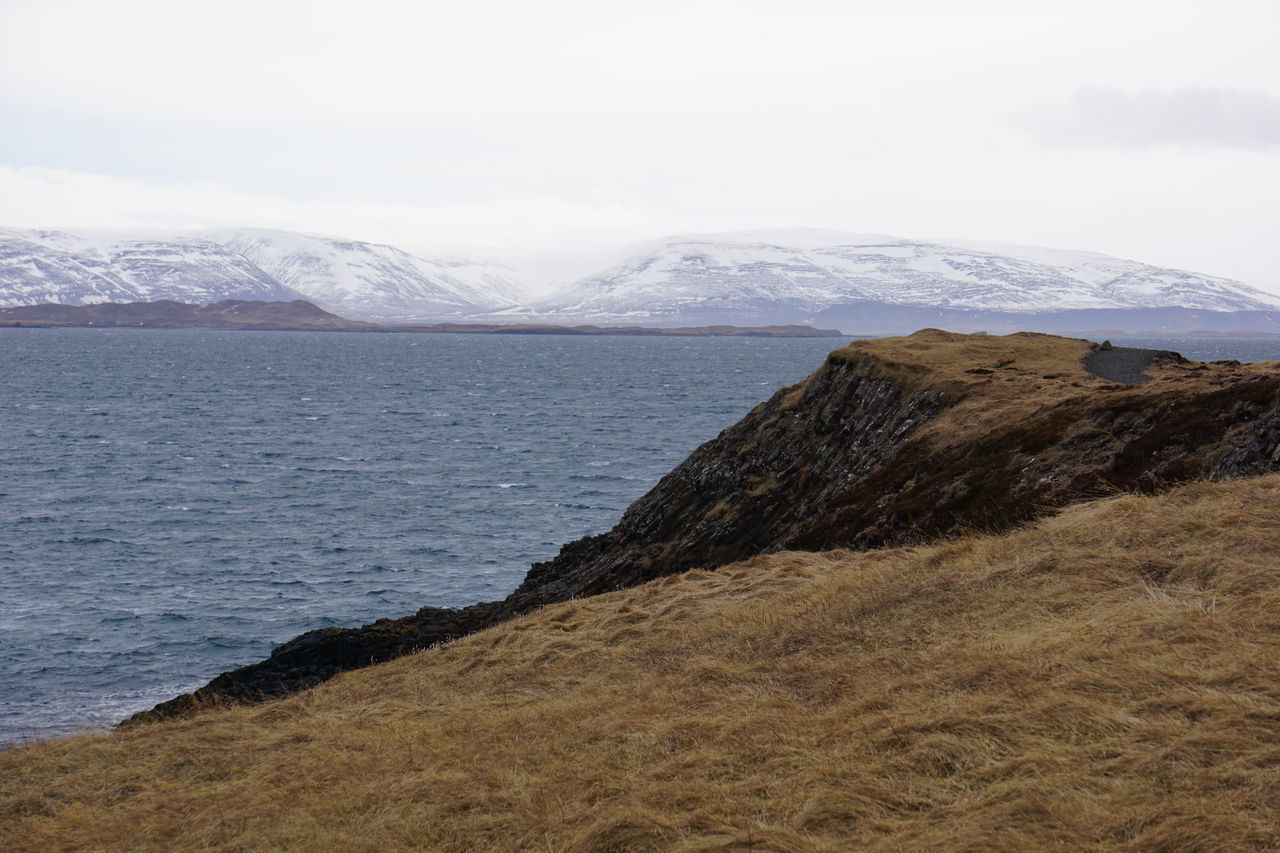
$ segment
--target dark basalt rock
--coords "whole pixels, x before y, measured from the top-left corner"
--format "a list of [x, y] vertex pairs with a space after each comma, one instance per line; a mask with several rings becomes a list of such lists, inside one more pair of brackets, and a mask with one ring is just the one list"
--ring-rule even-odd
[[184, 694], [131, 717], [124, 724], [185, 714], [202, 705], [231, 702], [254, 702], [299, 691], [323, 682], [341, 672], [393, 659], [471, 633], [499, 620], [498, 603], [487, 603], [459, 609], [425, 607], [410, 617], [383, 619], [358, 628], [325, 628], [305, 633], [277, 647], [266, 660], [220, 675], [194, 694]]
[[[1055, 388], [1070, 390], [1033, 413], [966, 440], [943, 441], [921, 429], [997, 378], [987, 375], [962, 382], [944, 381], [920, 366], [887, 363], [867, 354], [838, 351], [807, 381], [782, 390], [690, 456], [629, 508], [612, 531], [566, 544], [555, 559], [534, 565], [519, 588], [505, 599], [455, 610], [425, 608], [414, 615], [355, 628], [312, 631], [281, 646], [267, 660], [221, 675], [199, 690], [132, 717], [128, 723], [173, 716], [207, 703], [254, 701], [279, 696], [317, 684], [339, 672], [381, 661], [459, 637], [546, 604], [625, 588], [696, 567], [715, 567], [763, 553], [787, 549], [868, 548], [912, 542], [969, 530], [997, 530], [1075, 501], [1126, 490], [1150, 491], [1197, 479], [1245, 476], [1280, 469], [1280, 374], [1224, 367], [1210, 375], [1190, 370], [1167, 381], [1139, 387], [1055, 379]], [[1180, 356], [1158, 353], [1151, 360]]]

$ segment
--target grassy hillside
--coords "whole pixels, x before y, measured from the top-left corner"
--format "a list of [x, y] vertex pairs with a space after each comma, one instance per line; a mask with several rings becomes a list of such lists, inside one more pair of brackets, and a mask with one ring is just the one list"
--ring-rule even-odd
[[1080, 505], [1011, 534], [863, 553], [776, 553], [712, 573], [692, 572], [609, 595], [559, 604], [439, 648], [340, 676], [314, 690], [266, 705], [210, 710], [194, 718], [30, 746], [0, 754], [0, 848], [18, 850], [104, 849], [513, 850], [1258, 850], [1280, 847], [1280, 475], [1219, 484], [1194, 484], [1160, 497], [1126, 496]]

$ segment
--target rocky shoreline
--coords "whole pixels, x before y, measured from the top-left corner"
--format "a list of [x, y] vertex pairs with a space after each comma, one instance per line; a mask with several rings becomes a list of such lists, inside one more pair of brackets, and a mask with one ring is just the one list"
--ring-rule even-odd
[[[505, 599], [457, 609], [431, 608], [357, 628], [313, 630], [282, 645], [266, 660], [220, 675], [204, 687], [130, 717], [126, 725], [182, 715], [204, 706], [269, 699], [308, 688], [337, 674], [458, 638], [551, 603], [632, 587], [663, 576], [783, 550], [869, 549], [976, 531], [1002, 530], [1071, 503], [1125, 491], [1152, 492], [1185, 482], [1250, 476], [1280, 469], [1280, 365], [1194, 364], [1173, 353], [1150, 350], [1100, 356], [1097, 344], [1045, 335], [970, 336], [927, 330], [908, 337], [857, 342], [833, 353], [808, 380], [783, 389], [694, 453], [629, 508], [612, 531], [566, 544], [555, 559], [534, 565], [521, 585]], [[1109, 362], [1143, 374], [1144, 384], [1117, 384], [1085, 368]]]

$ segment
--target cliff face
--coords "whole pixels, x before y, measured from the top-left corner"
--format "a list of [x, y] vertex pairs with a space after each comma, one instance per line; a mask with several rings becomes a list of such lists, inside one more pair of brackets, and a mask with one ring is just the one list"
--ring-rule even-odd
[[782, 390], [693, 454], [627, 510], [614, 530], [565, 545], [556, 559], [534, 565], [519, 588], [506, 599], [455, 610], [425, 608], [406, 618], [382, 620], [361, 628], [312, 631], [278, 648], [268, 660], [220, 676], [204, 688], [132, 718], [142, 720], [177, 714], [206, 702], [258, 700], [308, 687], [340, 672], [462, 636], [542, 605], [627, 587], [696, 567], [712, 568], [759, 554], [788, 549], [873, 548], [973, 530], [998, 530], [1078, 500], [1120, 491], [1152, 491], [1190, 480], [1238, 477], [1280, 469], [1280, 365], [1191, 364], [1172, 353], [1114, 354], [1149, 365], [1150, 381], [1134, 385], [1113, 384], [1085, 370], [1085, 360], [1103, 356], [1092, 343], [1043, 335], [967, 336], [927, 330], [908, 337], [859, 342], [832, 354], [808, 380]]
[[925, 376], [906, 371], [899, 377], [872, 360], [857, 358], [848, 360], [832, 359], [805, 383], [782, 390], [714, 440], [700, 448], [625, 512], [619, 524], [611, 532], [568, 544], [553, 561], [535, 564], [513, 597], [540, 602], [555, 601], [618, 589], [691, 568], [722, 565], [755, 554], [779, 550], [811, 520], [822, 516], [834, 497], [891, 461], [916, 429], [937, 416], [955, 396], [954, 389], [926, 385]]
[[[546, 602], [618, 589], [686, 569], [719, 565], [778, 550], [868, 549], [978, 529], [1000, 529], [1072, 502], [1119, 491], [1153, 491], [1186, 481], [1260, 474], [1280, 464], [1280, 366], [1192, 365], [1173, 353], [1150, 353], [1159, 377], [1147, 385], [1120, 386], [1086, 374], [1079, 359], [1095, 355], [1088, 345], [1034, 334], [983, 340], [929, 331], [895, 342], [868, 342], [834, 353], [809, 381], [783, 391], [692, 455], [628, 510], [613, 531], [567, 545], [555, 560], [535, 565], [515, 595]], [[1061, 343], [1067, 365], [1034, 363]], [[876, 352], [904, 341], [921, 348], [882, 355]], [[962, 346], [980, 348], [956, 360], [951, 357]]]

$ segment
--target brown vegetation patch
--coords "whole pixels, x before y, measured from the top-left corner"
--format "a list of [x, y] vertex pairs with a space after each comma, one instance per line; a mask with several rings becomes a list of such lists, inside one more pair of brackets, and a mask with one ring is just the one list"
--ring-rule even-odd
[[1267, 850], [1280, 840], [1280, 475], [1226, 483], [1194, 484], [1159, 497], [1124, 496], [1081, 505], [1006, 535], [863, 553], [773, 554], [713, 572], [690, 572], [613, 594], [559, 604], [439, 648], [339, 677], [316, 689], [272, 704], [212, 711], [192, 719], [24, 747], [0, 754], [0, 848], [17, 850], [124, 849], [561, 850]]

